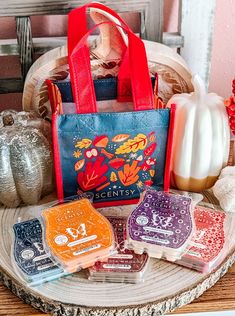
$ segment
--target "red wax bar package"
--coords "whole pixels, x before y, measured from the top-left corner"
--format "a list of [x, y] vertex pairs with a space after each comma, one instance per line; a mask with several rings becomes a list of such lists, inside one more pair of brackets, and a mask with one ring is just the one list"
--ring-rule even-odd
[[233, 220], [230, 215], [222, 211], [202, 206], [196, 206], [194, 213], [194, 217], [195, 221], [196, 229], [195, 233], [190, 243], [190, 247], [188, 251], [182, 257], [177, 263], [192, 269], [205, 273], [207, 273], [220, 264], [227, 252], [229, 245], [230, 233], [232, 226]]
[[113, 227], [116, 241], [117, 243], [117, 249], [118, 253], [108, 258], [107, 262], [97, 262], [93, 267], [89, 268], [89, 280], [95, 281], [129, 283], [136, 283], [144, 281], [144, 275], [147, 269], [149, 258], [147, 254], [145, 253], [141, 255], [135, 254], [134, 251], [126, 249], [124, 247], [126, 236], [126, 228], [127, 218], [123, 217], [108, 217], [109, 220]]

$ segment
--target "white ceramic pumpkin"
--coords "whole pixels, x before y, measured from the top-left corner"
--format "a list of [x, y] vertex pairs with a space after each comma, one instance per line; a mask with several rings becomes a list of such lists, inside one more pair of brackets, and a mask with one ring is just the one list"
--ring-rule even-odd
[[167, 105], [169, 108], [172, 104], [176, 104], [176, 114], [173, 146], [171, 170], [171, 184], [178, 189], [197, 192], [212, 187], [220, 173], [221, 169], [227, 164], [229, 154], [230, 132], [228, 121], [228, 117], [223, 102], [223, 98], [213, 93], [207, 93], [203, 82], [197, 74], [192, 80], [194, 88], [194, 92], [187, 94], [184, 93], [175, 95], [170, 99]]

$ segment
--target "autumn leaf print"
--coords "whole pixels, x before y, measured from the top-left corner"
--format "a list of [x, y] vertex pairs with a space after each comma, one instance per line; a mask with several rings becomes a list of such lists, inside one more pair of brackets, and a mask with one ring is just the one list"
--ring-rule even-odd
[[116, 172], [111, 172], [110, 179], [111, 182], [116, 182], [117, 181], [117, 177], [115, 173]]
[[147, 156], [151, 156], [154, 152], [157, 146], [157, 144], [156, 143], [152, 143], [151, 145], [144, 150], [144, 155]]
[[147, 137], [143, 134], [138, 134], [134, 139], [130, 139], [119, 147], [116, 151], [115, 154], [123, 154], [132, 152], [134, 153], [145, 148], [147, 144]]
[[113, 168], [117, 170], [121, 168], [125, 163], [125, 160], [122, 158], [115, 158], [109, 161], [109, 165]]
[[155, 173], [155, 170], [149, 170], [149, 173], [151, 177], [154, 177]]
[[147, 137], [148, 137], [149, 142], [154, 142], [156, 139], [155, 132], [151, 132]]
[[79, 185], [83, 191], [88, 191], [100, 186], [105, 183], [108, 179], [105, 175], [105, 174], [108, 170], [108, 166], [105, 164], [103, 164], [105, 158], [104, 156], [100, 156], [93, 162], [89, 161], [86, 165], [86, 167], [84, 171], [78, 173], [77, 182], [78, 180]]
[[77, 171], [83, 168], [83, 167], [85, 163], [85, 159], [84, 159], [77, 161], [74, 167], [75, 167], [75, 171]]
[[113, 142], [122, 142], [128, 139], [130, 135], [128, 134], [119, 134], [114, 137], [112, 139]]
[[90, 147], [90, 146], [92, 142], [90, 139], [85, 139], [86, 138], [82, 139], [83, 140], [77, 142], [75, 146], [76, 148], [80, 148], [81, 149]]
[[140, 169], [140, 167], [138, 167], [138, 161], [134, 161], [131, 165], [127, 164], [124, 165], [124, 168], [122, 172], [122, 170], [118, 171], [118, 175], [121, 182], [124, 186], [130, 186], [130, 185], [135, 183], [138, 181], [139, 177], [138, 173]]

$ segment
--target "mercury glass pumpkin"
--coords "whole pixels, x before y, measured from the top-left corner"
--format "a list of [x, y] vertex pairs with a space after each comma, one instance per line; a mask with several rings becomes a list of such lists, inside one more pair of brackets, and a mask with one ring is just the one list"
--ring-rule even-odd
[[33, 112], [18, 112], [11, 110], [0, 112], [0, 202], [6, 206], [11, 207], [16, 207], [22, 202], [26, 204], [35, 204], [39, 201], [41, 197], [51, 192], [54, 188], [53, 181], [53, 165], [51, 149], [50, 123], [40, 118]]

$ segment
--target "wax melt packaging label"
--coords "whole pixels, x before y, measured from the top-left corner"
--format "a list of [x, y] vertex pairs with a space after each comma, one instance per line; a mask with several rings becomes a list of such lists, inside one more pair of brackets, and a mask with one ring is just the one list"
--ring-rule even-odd
[[45, 225], [45, 239], [48, 247], [57, 260], [64, 266], [67, 271], [74, 272], [92, 265], [97, 261], [110, 255], [115, 248], [114, 238], [111, 224], [107, 219], [94, 209], [89, 200], [84, 198], [78, 201], [73, 202], [60, 205], [44, 210], [42, 215]]
[[90, 280], [100, 281], [123, 282], [130, 283], [134, 283], [139, 282], [143, 280], [144, 273], [146, 270], [149, 259], [148, 255], [145, 253], [141, 255], [135, 254], [133, 250], [125, 249], [126, 231], [127, 217], [108, 217], [108, 219], [112, 225], [114, 231], [115, 239], [117, 243], [117, 254], [109, 257], [107, 262], [97, 262], [94, 266], [89, 269], [90, 276], [89, 277]]
[[193, 221], [191, 211], [191, 199], [181, 195], [175, 195], [150, 189], [145, 192], [143, 200], [131, 214], [128, 220], [128, 242], [136, 252], [142, 252], [143, 248], [147, 250], [150, 256], [160, 258], [165, 256], [168, 260], [173, 261], [182, 255], [182, 251], [184, 251], [188, 244], [193, 231]]
[[14, 264], [16, 264], [17, 271], [25, 278], [27, 282], [32, 283], [36, 285], [54, 278], [59, 277], [64, 274], [63, 269], [59, 267], [53, 262], [49, 254], [46, 253], [44, 247], [42, 237], [42, 227], [40, 221], [37, 219], [33, 219], [31, 220], [15, 224], [13, 227], [15, 238], [14, 244], [13, 253]]
[[196, 227], [196, 231], [190, 243], [190, 247], [188, 251], [180, 260], [180, 264], [190, 267], [202, 272], [207, 272], [214, 267], [218, 258], [223, 255], [223, 251], [228, 235], [228, 220], [225, 218], [229, 216], [224, 212], [200, 206], [197, 206], [195, 209], [194, 215]]

